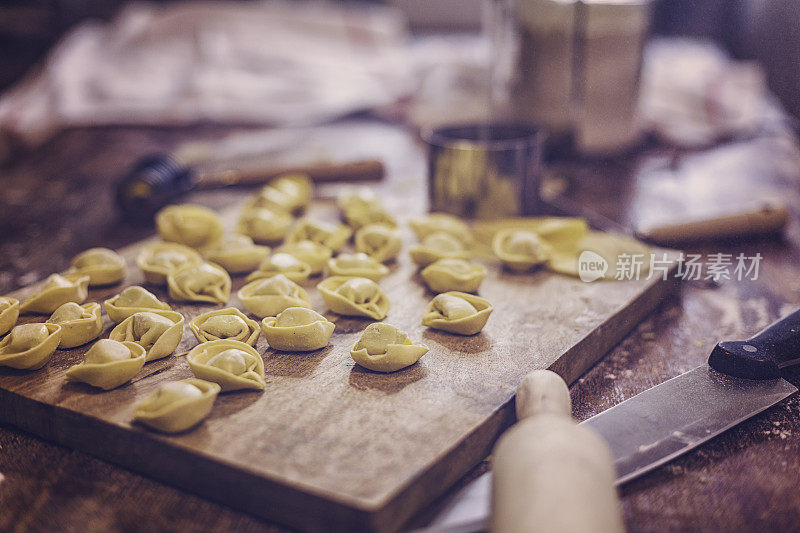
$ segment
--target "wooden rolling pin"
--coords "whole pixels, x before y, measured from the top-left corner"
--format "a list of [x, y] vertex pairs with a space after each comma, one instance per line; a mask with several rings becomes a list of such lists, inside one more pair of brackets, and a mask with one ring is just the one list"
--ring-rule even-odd
[[555, 372], [540, 370], [527, 375], [517, 389], [516, 407], [518, 422], [501, 437], [494, 450], [491, 529], [495, 533], [551, 532], [566, 533], [614, 533], [624, 531], [615, 486], [615, 471], [611, 455], [604, 440], [590, 429], [578, 426], [571, 416], [571, 401], [566, 383]]

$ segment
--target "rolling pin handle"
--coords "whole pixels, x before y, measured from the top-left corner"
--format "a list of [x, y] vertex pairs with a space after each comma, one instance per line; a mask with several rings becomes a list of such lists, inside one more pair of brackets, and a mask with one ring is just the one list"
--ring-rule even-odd
[[520, 420], [543, 413], [559, 414], [569, 417], [571, 413], [571, 400], [569, 390], [563, 379], [557, 374], [549, 370], [537, 370], [525, 376], [517, 389], [516, 400], [516, 411], [517, 419]]

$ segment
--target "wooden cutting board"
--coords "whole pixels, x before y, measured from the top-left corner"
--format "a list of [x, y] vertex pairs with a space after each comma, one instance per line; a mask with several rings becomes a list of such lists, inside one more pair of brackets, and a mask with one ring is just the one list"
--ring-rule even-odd
[[[238, 509], [303, 530], [396, 530], [489, 454], [496, 437], [513, 421], [512, 403], [515, 387], [524, 375], [534, 369], [551, 368], [572, 383], [676, 288], [673, 279], [585, 283], [573, 278], [542, 271], [526, 275], [508, 273], [492, 264], [480, 291], [496, 308], [483, 332], [466, 338], [421, 327], [422, 310], [433, 295], [426, 290], [406, 252], [413, 238], [408, 232], [406, 245], [391, 274], [380, 283], [392, 302], [387, 320], [431, 348], [418, 364], [391, 375], [373, 373], [355, 365], [348, 351], [370, 321], [326, 314], [337, 326], [328, 348], [302, 355], [274, 352], [260, 339], [256, 349], [263, 354], [268, 385], [266, 392], [239, 392], [220, 395], [209, 418], [193, 430], [174, 436], [161, 435], [131, 424], [133, 406], [165, 382], [192, 376], [184, 357], [172, 357], [147, 364], [133, 382], [107, 393], [83, 385], [65, 382], [64, 371], [81, 360], [88, 346], [57, 352], [43, 369], [29, 372], [0, 368], [0, 419], [35, 434], [94, 455]], [[89, 300], [101, 302], [125, 286], [143, 283], [134, 259], [143, 242], [120, 251], [130, 264], [126, 281], [117, 287], [90, 290]], [[198, 314], [221, 306], [174, 304], [188, 322]], [[316, 311], [326, 310], [312, 279], [307, 285]], [[187, 325], [178, 354], [197, 344]], [[311, 212], [323, 217], [335, 216], [330, 205], [318, 205]], [[14, 294], [21, 299], [36, 289], [30, 286]], [[162, 299], [167, 299], [164, 289], [148, 287]], [[234, 292], [244, 283], [243, 278], [234, 278]], [[42, 321], [45, 317], [26, 317], [21, 322]], [[242, 308], [234, 294], [229, 304]], [[112, 324], [105, 315], [106, 337]]]

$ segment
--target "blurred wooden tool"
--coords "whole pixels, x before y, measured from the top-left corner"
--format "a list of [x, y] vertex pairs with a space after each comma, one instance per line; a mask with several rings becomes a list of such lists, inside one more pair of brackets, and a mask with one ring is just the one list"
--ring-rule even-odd
[[566, 383], [556, 373], [546, 370], [538, 370], [525, 377], [517, 390], [516, 405], [518, 422], [500, 438], [494, 450], [491, 531], [497, 533], [525, 533], [536, 532], [583, 533], [589, 531], [600, 533], [623, 532], [623, 526], [615, 486], [615, 470], [611, 454], [604, 440], [590, 428], [578, 426], [571, 416], [571, 401]]

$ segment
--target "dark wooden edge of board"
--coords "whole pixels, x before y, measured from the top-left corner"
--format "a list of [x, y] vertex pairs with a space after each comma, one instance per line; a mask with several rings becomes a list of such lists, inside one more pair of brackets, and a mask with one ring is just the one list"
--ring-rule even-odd
[[[356, 505], [295, 488], [211, 458], [193, 456], [190, 468], [181, 466], [184, 462], [174, 459], [184, 453], [183, 448], [164, 440], [158, 454], [147, 454], [151, 439], [158, 438], [145, 432], [132, 432], [93, 417], [64, 408], [43, 403], [0, 388], [0, 421], [20, 428], [38, 436], [111, 462], [152, 478], [261, 518], [309, 531], [329, 530], [333, 523], [339, 530], [387, 532], [398, 530], [415, 514], [438, 498], [472, 468], [490, 454], [496, 438], [514, 422], [513, 395], [482, 424], [448, 450], [442, 458], [383, 502], [373, 507]], [[673, 277], [673, 268], [666, 279], [655, 281], [635, 299], [581, 339], [551, 367], [569, 383], [573, 382], [621, 340], [678, 287], [679, 281]], [[101, 429], [110, 436], [103, 441], [87, 437]], [[588, 358], [574, 361], [573, 351], [591, 354]], [[39, 412], [38, 416], [16, 416], [22, 412]], [[605, 332], [606, 328], [616, 332], [611, 338]]]

